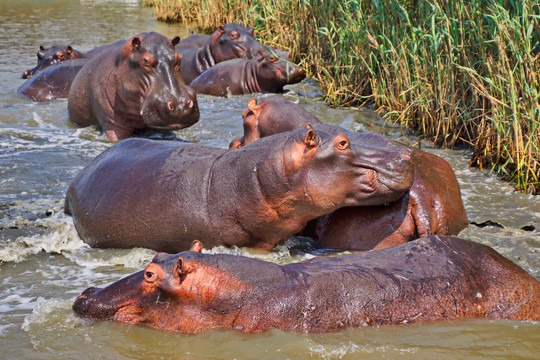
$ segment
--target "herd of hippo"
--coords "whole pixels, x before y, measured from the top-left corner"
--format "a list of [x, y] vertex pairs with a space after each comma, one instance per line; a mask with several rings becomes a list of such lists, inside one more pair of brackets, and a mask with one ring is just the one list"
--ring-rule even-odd
[[[306, 73], [289, 61], [287, 52], [262, 45], [254, 38], [253, 29], [236, 24], [225, 24], [210, 35], [194, 35], [182, 40], [147, 32], [82, 53], [69, 46], [40, 47], [37, 66], [23, 73], [27, 79], [18, 92], [38, 102], [67, 97], [70, 121], [79, 126], [98, 125], [115, 144], [90, 162], [73, 180], [65, 198], [65, 212], [71, 215], [81, 239], [94, 248], [149, 248], [159, 252], [145, 269], [101, 289], [88, 288], [74, 301], [73, 311], [86, 318], [146, 325], [160, 329], [194, 333], [213, 328], [228, 328], [255, 333], [273, 328], [296, 332], [329, 332], [350, 327], [470, 318], [540, 320], [540, 282], [490, 247], [454, 237], [469, 224], [455, 175], [449, 164], [440, 157], [399, 144], [376, 133], [356, 133], [324, 123], [298, 105], [278, 96], [250, 100], [243, 114], [245, 136], [231, 141], [229, 150], [175, 141], [132, 138], [134, 134], [154, 129], [179, 130], [199, 121], [198, 93], [218, 96], [281, 91], [285, 85], [301, 81]], [[240, 256], [201, 253], [203, 246], [236, 246], [270, 250], [293, 234], [311, 238], [317, 248], [358, 252], [352, 255], [321, 257], [285, 266]]]

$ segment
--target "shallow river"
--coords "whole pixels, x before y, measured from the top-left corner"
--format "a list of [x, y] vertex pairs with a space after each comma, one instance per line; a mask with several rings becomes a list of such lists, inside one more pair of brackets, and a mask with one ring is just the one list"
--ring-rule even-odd
[[[141, 7], [136, 1], [1, 0], [0, 8], [0, 359], [174, 359], [299, 359], [424, 358], [428, 359], [497, 358], [537, 358], [540, 353], [540, 323], [508, 321], [460, 321], [431, 324], [363, 328], [328, 334], [308, 335], [273, 331], [252, 335], [230, 330], [209, 331], [199, 335], [185, 335], [108, 322], [92, 322], [81, 320], [70, 310], [74, 298], [89, 286], [101, 286], [141, 269], [155, 254], [147, 249], [122, 250], [89, 249], [78, 237], [71, 219], [63, 214], [64, 195], [73, 177], [92, 159], [113, 144], [94, 128], [78, 129], [68, 123], [66, 99], [46, 104], [34, 104], [17, 95], [16, 90], [24, 81], [20, 78], [23, 71], [34, 66], [39, 45], [66, 44], [85, 50], [142, 32], [157, 31], [171, 37], [188, 35], [182, 26], [156, 22], [150, 9]], [[422, 148], [447, 159], [456, 171], [470, 221], [480, 223], [490, 220], [504, 226], [468, 227], [459, 236], [490, 245], [540, 279], [540, 198], [516, 193], [509, 186], [487, 173], [467, 167], [468, 151], [431, 149], [428, 143], [422, 141]], [[241, 114], [251, 96], [238, 96], [228, 99], [199, 96], [201, 119], [194, 127], [173, 134], [178, 138], [213, 146], [226, 147], [231, 139], [242, 134]], [[418, 140], [400, 133], [399, 128], [388, 125], [368, 110], [334, 110], [317, 101], [320, 92], [313, 82], [307, 80], [290, 88], [286, 96], [299, 99], [300, 104], [325, 121], [357, 131], [378, 131], [393, 139], [412, 145]], [[252, 256], [282, 263], [301, 260], [316, 255], [300, 251], [291, 238], [286, 244], [266, 255], [254, 254], [244, 249], [213, 249]]]

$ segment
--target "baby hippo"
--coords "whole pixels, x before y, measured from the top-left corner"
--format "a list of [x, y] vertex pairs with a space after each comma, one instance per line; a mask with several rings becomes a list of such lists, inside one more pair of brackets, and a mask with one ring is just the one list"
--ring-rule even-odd
[[146, 247], [159, 251], [176, 252], [187, 248], [193, 239], [204, 238], [209, 246], [245, 246], [269, 250], [287, 237], [301, 231], [308, 221], [345, 206], [379, 205], [399, 199], [412, 185], [413, 173], [409, 155], [385, 147], [365, 146], [361, 143], [351, 143], [347, 137], [340, 134], [333, 136], [309, 128], [267, 137], [235, 151], [173, 141], [157, 141], [145, 139], [131, 139], [125, 140], [106, 150], [89, 164], [74, 180], [68, 190], [65, 205], [66, 213], [72, 214], [77, 231], [83, 240], [93, 247], [116, 248]]
[[293, 332], [317, 333], [335, 331], [353, 327], [473, 318], [490, 319], [540, 320], [540, 282], [488, 246], [457, 238], [445, 236], [429, 236], [398, 246], [379, 251], [335, 257], [319, 257], [300, 263], [282, 266], [256, 259], [225, 254], [200, 254], [202, 245], [195, 241], [191, 250], [174, 255], [159, 253], [145, 269], [122, 279], [104, 288], [88, 288], [74, 301], [73, 310], [81, 316], [99, 320], [111, 320], [131, 324], [143, 324], [157, 329], [193, 333], [215, 328], [236, 329], [247, 333], [260, 332], [273, 328]]
[[301, 68], [291, 63], [279, 59], [273, 55], [267, 55], [254, 59], [235, 59], [220, 63], [210, 68], [204, 72], [189, 85], [197, 93], [225, 97], [229, 95], [235, 95], [255, 93], [277, 92], [282, 91], [285, 85], [298, 83], [305, 78], [305, 71]]

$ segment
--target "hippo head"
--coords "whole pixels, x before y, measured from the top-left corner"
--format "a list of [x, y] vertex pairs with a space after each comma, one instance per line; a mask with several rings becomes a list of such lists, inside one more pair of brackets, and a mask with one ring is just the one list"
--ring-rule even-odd
[[305, 72], [302, 68], [297, 66], [292, 63], [282, 60], [271, 54], [259, 57], [256, 61], [257, 73], [257, 81], [261, 90], [265, 92], [281, 91], [285, 85], [298, 83], [303, 80], [306, 76]]
[[[361, 206], [380, 205], [397, 200], [411, 187], [414, 176], [413, 165], [408, 153], [364, 144], [360, 142], [352, 142], [343, 133], [333, 136], [321, 131], [316, 131], [308, 124], [305, 129], [297, 130], [289, 133], [288, 139], [283, 148], [282, 161], [287, 181], [290, 186], [298, 189], [298, 196], [305, 197], [310, 207], [319, 208], [325, 213], [331, 212], [338, 208], [348, 206]], [[262, 141], [275, 137], [275, 135], [260, 140], [245, 147], [245, 149]]]
[[261, 53], [266, 53], [267, 51], [265, 47], [254, 38], [254, 33], [251, 28], [242, 26], [237, 24], [232, 23], [219, 27], [212, 35], [209, 44], [211, 52], [215, 62], [218, 63], [236, 58], [244, 58], [249, 59], [257, 57]]
[[173, 47], [181, 40], [177, 37], [171, 41], [159, 33], [149, 33], [134, 36], [124, 44], [121, 53], [121, 61], [127, 65], [118, 70], [124, 72], [123, 76], [118, 76], [118, 89], [122, 89], [119, 93], [127, 107], [138, 111], [134, 116], [141, 117], [145, 125], [151, 128], [173, 130], [180, 129], [191, 126], [199, 120], [199, 110], [196, 96], [193, 90], [183, 84], [179, 73], [180, 63], [182, 57]]
[[38, 64], [33, 69], [25, 70], [22, 76], [23, 79], [27, 79], [43, 70], [48, 67], [56, 64], [63, 61], [71, 59], [76, 59], [81, 57], [81, 53], [75, 50], [71, 46], [59, 45], [55, 45], [48, 48], [41, 46], [39, 51], [37, 52]]
[[219, 270], [205, 266], [204, 260], [208, 255], [200, 254], [203, 245], [198, 241], [194, 241], [190, 251], [176, 254], [158, 253], [145, 269], [121, 279], [103, 288], [92, 287], [85, 290], [75, 301], [72, 308], [80, 316], [96, 320], [112, 320], [132, 324], [143, 324], [151, 327], [167, 330], [190, 332], [196, 332], [214, 325], [204, 322], [205, 315], [199, 312], [199, 307], [206, 309], [210, 306], [218, 306], [218, 292], [230, 288], [231, 292], [239, 283], [233, 278], [225, 274], [221, 274]]

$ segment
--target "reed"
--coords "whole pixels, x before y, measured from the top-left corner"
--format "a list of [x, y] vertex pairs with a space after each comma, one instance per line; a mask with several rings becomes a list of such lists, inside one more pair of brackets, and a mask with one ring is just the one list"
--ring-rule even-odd
[[389, 121], [401, 122], [417, 133], [435, 141], [438, 145], [451, 147], [457, 143], [470, 144], [474, 150], [470, 165], [489, 169], [514, 182], [519, 191], [538, 194], [540, 186], [540, 0], [472, 0], [468, 1], [422, 0], [367, 1], [351, 0], [143, 0], [148, 5], [153, 6], [158, 17], [167, 21], [182, 21], [208, 33], [220, 24], [231, 22], [245, 23], [253, 27], [262, 42], [289, 50], [293, 59], [301, 62], [310, 75], [319, 80], [325, 93], [324, 100], [332, 106], [356, 106], [370, 101]]

